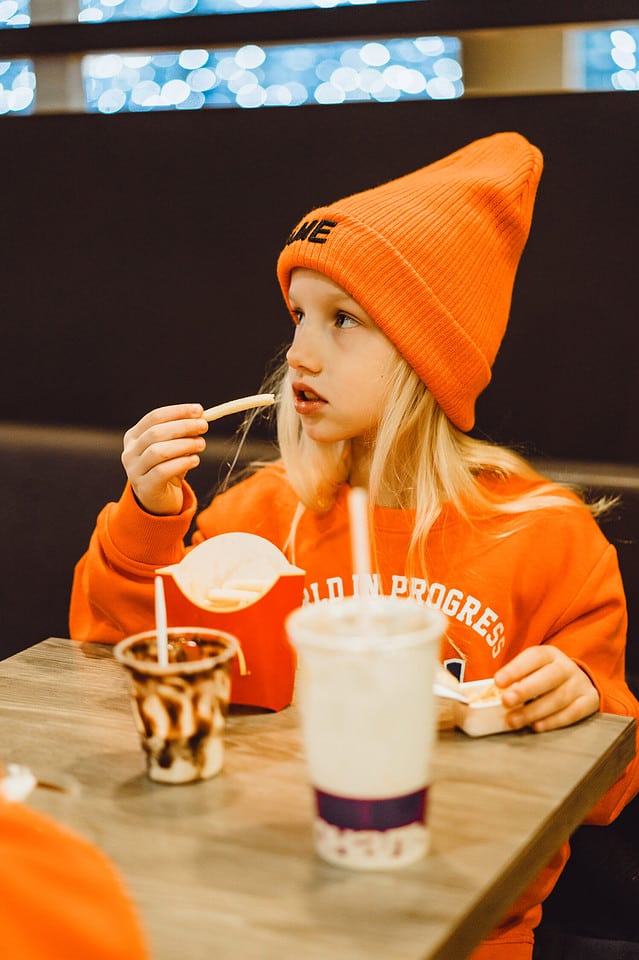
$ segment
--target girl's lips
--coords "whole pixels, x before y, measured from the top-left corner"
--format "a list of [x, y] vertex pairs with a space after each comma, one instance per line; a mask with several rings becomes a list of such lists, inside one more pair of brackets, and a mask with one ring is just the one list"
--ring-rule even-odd
[[295, 409], [298, 414], [307, 416], [318, 412], [327, 402], [326, 400], [302, 382], [294, 382], [292, 385], [294, 396]]

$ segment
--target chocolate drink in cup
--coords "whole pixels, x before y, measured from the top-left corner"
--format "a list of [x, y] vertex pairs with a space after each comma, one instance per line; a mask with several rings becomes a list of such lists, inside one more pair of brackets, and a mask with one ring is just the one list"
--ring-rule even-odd
[[168, 665], [158, 663], [156, 633], [152, 630], [125, 639], [116, 646], [114, 654], [129, 672], [133, 711], [142, 746], [146, 753], [148, 776], [155, 781], [175, 784], [210, 778], [219, 772], [223, 764], [223, 734], [230, 693], [230, 662], [239, 650], [236, 638], [222, 631], [200, 627], [170, 627], [168, 631]]

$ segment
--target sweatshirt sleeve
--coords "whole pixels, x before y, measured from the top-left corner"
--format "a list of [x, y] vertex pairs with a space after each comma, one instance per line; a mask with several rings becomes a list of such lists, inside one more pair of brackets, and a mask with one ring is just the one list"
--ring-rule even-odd
[[[625, 679], [625, 665], [627, 616], [624, 591], [614, 546], [608, 544], [578, 591], [555, 624], [548, 641], [561, 649], [587, 673], [600, 694], [600, 712], [632, 717], [639, 724], [639, 704], [627, 685]], [[594, 824], [610, 823], [639, 790], [639, 756], [635, 757], [620, 778], [591, 811], [586, 822]]]
[[179, 562], [185, 554], [184, 538], [187, 534], [196, 509], [196, 499], [190, 487], [185, 484], [185, 500], [182, 512], [176, 516], [156, 516], [143, 511], [134, 496], [128, 483], [120, 500], [106, 505], [100, 513], [87, 550], [76, 566], [72, 586], [69, 621], [71, 639], [115, 643], [127, 635], [152, 628], [154, 620], [154, 576], [156, 568]]

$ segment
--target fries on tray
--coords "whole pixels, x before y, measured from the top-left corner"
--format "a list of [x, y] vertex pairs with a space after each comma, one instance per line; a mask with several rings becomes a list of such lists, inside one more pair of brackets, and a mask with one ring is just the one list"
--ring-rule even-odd
[[510, 730], [505, 718], [506, 711], [497, 687], [492, 678], [451, 685], [436, 683], [435, 687], [438, 703], [439, 729], [450, 729], [457, 727], [470, 736], [478, 737]]

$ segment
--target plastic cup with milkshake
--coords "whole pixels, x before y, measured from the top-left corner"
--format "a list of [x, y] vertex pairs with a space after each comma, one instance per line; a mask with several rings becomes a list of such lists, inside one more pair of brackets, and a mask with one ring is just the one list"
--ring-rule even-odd
[[354, 598], [309, 604], [293, 612], [287, 619], [288, 635], [298, 654], [299, 668], [296, 695], [301, 711], [302, 731], [309, 776], [315, 799], [314, 833], [316, 853], [329, 862], [354, 869], [379, 869], [397, 867], [416, 861], [426, 854], [429, 845], [428, 794], [431, 778], [431, 756], [436, 730], [436, 704], [433, 692], [434, 674], [446, 618], [437, 610], [405, 597]]

